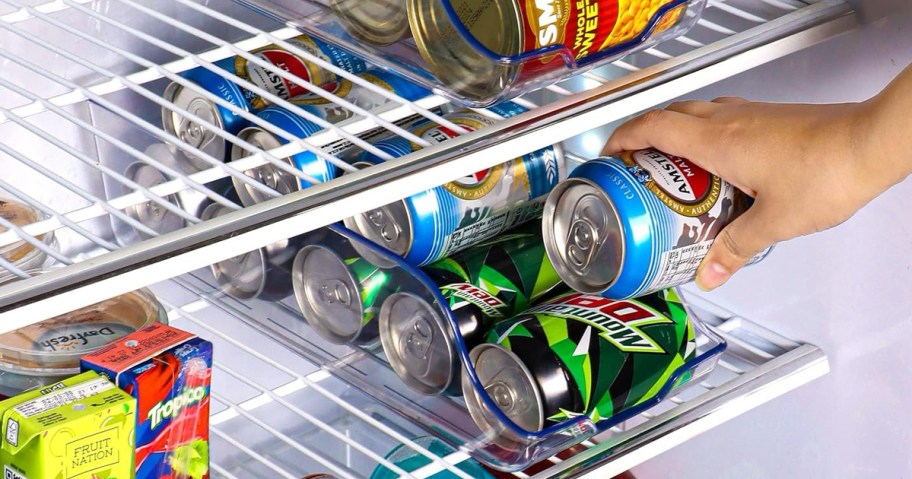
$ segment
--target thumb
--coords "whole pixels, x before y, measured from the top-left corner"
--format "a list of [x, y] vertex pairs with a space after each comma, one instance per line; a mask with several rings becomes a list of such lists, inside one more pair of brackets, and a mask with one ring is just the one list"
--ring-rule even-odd
[[715, 239], [708, 253], [697, 270], [696, 283], [703, 290], [710, 291], [722, 285], [736, 272], [755, 256], [775, 242], [772, 232], [777, 228], [773, 227], [777, 215], [768, 214], [764, 203], [758, 201], [748, 210], [723, 229]]

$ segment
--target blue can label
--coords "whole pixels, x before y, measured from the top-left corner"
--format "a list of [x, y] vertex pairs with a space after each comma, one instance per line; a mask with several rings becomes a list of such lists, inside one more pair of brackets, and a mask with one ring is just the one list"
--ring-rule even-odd
[[[340, 77], [336, 84], [340, 86], [334, 91], [326, 90], [367, 111], [380, 112], [384, 106], [395, 103], [387, 97], [377, 92], [367, 88], [355, 87], [352, 81]], [[377, 70], [358, 73], [359, 77], [382, 89], [400, 96], [407, 100], [413, 101], [430, 95], [430, 91], [409, 82], [394, 75]], [[321, 117], [332, 123], [339, 123], [353, 117], [354, 112], [337, 104], [330, 100], [314, 94], [295, 97], [292, 102], [301, 105], [307, 106], [318, 112]]]

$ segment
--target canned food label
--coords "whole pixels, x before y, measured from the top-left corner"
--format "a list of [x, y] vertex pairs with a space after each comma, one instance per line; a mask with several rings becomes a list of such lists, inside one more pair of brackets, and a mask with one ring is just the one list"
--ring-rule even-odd
[[505, 303], [499, 298], [487, 291], [472, 284], [466, 283], [456, 283], [443, 286], [440, 288], [442, 292], [450, 292], [453, 296], [466, 301], [478, 307], [487, 316], [495, 318], [501, 318], [505, 317], [505, 311], [509, 309], [509, 305]]
[[464, 225], [445, 238], [442, 251], [437, 257], [444, 257], [456, 251], [461, 250], [477, 243], [480, 238], [488, 238], [496, 236], [502, 232], [540, 216], [544, 206], [544, 198], [510, 210], [492, 213], [490, 207], [474, 208], [467, 208], [462, 222]]
[[722, 179], [709, 173], [686, 159], [662, 153], [655, 150], [641, 150], [621, 155], [622, 159], [634, 175], [645, 180], [643, 184], [665, 204], [675, 212], [688, 217], [698, 217], [709, 211], [718, 201], [722, 188]]

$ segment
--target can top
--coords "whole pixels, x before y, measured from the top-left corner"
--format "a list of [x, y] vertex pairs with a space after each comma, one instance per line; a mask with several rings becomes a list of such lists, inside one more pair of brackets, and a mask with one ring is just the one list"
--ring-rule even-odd
[[292, 282], [296, 300], [306, 321], [324, 338], [336, 344], [348, 344], [357, 338], [363, 327], [364, 310], [359, 291], [359, 285], [344, 259], [329, 247], [320, 245], [308, 245], [301, 249], [295, 258], [292, 275]]
[[[408, 0], [408, 16], [415, 41], [422, 56], [438, 79], [459, 94], [470, 99], [484, 100], [504, 89], [518, 70], [517, 65], [505, 65], [492, 60], [474, 47], [455, 27], [440, 0]], [[523, 30], [519, 3], [515, 1], [496, 1], [480, 2], [476, 0], [450, 0], [453, 10], [458, 12], [465, 28], [486, 48], [500, 55], [513, 55], [523, 50]]]
[[[266, 164], [249, 170], [243, 171], [246, 175], [284, 195], [300, 190], [300, 182], [295, 176], [278, 168], [272, 164]], [[239, 138], [264, 151], [277, 148], [283, 145], [274, 135], [258, 127], [248, 127], [239, 133]], [[267, 195], [247, 184], [233, 178], [235, 188], [242, 203], [246, 206], [250, 206], [270, 200], [272, 197]], [[233, 161], [249, 156], [250, 152], [238, 145], [232, 145], [229, 161]], [[296, 167], [289, 158], [279, 159], [293, 168]]]
[[[258, 249], [212, 264], [210, 268], [221, 289], [234, 298], [243, 300], [258, 297], [266, 286], [267, 264], [265, 255], [262, 249]], [[204, 221], [219, 217], [234, 211], [222, 204], [212, 203], [204, 209], [200, 219]]]
[[[126, 209], [126, 213], [132, 218], [160, 234], [180, 230], [184, 225], [184, 219], [158, 204], [151, 201], [134, 205]], [[146, 189], [170, 180], [162, 172], [150, 165], [140, 162], [134, 162], [127, 167], [123, 175]], [[141, 230], [133, 229], [142, 240], [151, 238], [152, 236]], [[170, 195], [163, 200], [178, 205], [179, 201], [177, 195]]]
[[[540, 431], [544, 424], [544, 411], [543, 396], [535, 379], [531, 372], [517, 356], [500, 345], [485, 343], [474, 348], [470, 353], [470, 357], [482, 386], [501, 411], [518, 426], [528, 431]], [[516, 436], [508, 431], [480, 399], [468, 375], [464, 375], [462, 383], [467, 408], [475, 423], [485, 432], [494, 432], [501, 436]]]
[[331, 0], [330, 4], [337, 17], [343, 22], [351, 34], [367, 42], [380, 46], [389, 45], [405, 37], [408, 31], [408, 23], [406, 11], [405, 0]]
[[382, 305], [379, 317], [379, 332], [384, 351], [393, 369], [408, 386], [417, 391], [429, 395], [442, 394], [459, 374], [459, 361], [455, 351], [453, 334], [439, 311], [426, 301], [415, 294], [404, 292], [391, 295]]
[[403, 257], [407, 255], [413, 242], [413, 232], [411, 215], [405, 199], [345, 219], [344, 222], [346, 226], [370, 240], [386, 248]]
[[602, 188], [585, 178], [571, 178], [560, 183], [549, 196], [544, 207], [543, 220], [543, 234], [546, 251], [556, 270], [567, 285], [580, 292], [599, 293], [609, 288], [620, 275], [626, 253], [623, 227], [617, 209]]
[[[214, 131], [206, 128], [166, 106], [162, 106], [162, 122], [164, 130], [173, 134], [190, 145], [199, 149], [211, 149], [213, 144], [224, 144], [224, 140], [216, 135]], [[216, 104], [203, 96], [201, 93], [185, 87], [175, 82], [171, 82], [166, 88], [163, 96], [166, 101], [173, 103], [175, 107], [182, 109], [214, 125], [220, 129], [224, 129], [224, 122]], [[189, 155], [189, 159], [199, 170], [212, 167], [212, 165]], [[215, 149], [224, 152], [221, 148]]]

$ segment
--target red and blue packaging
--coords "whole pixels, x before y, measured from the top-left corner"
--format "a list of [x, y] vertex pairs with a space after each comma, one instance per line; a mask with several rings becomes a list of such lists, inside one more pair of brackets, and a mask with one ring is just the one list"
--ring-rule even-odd
[[136, 479], [209, 479], [209, 415], [212, 362], [212, 344], [190, 333], [156, 322], [81, 358], [82, 371], [94, 371], [107, 376], [119, 387], [137, 399], [136, 450]]

